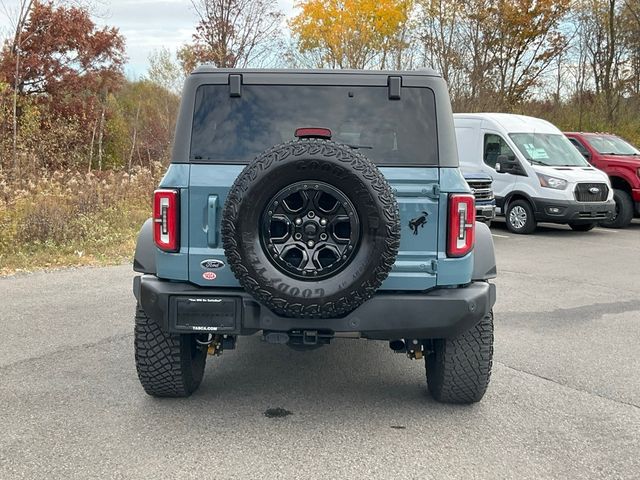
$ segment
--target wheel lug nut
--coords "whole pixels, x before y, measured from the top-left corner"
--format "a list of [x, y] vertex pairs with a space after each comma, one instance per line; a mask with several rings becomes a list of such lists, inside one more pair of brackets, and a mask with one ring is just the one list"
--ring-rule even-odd
[[296, 218], [295, 220], [295, 224], [297, 225], [301, 225], [302, 223], [302, 219], [300, 218]]
[[315, 217], [315, 213], [313, 211], [309, 211], [311, 212], [308, 212], [308, 216], [309, 218], [313, 218]]
[[294, 236], [294, 237], [296, 240], [300, 240], [302, 237], [303, 236], [299, 233], [296, 233]]
[[326, 219], [322, 219], [321, 218], [320, 223], [322, 226], [326, 226], [327, 222], [327, 220]]
[[311, 240], [310, 239], [307, 243], [308, 247], [311, 248], [316, 244]]
[[326, 233], [322, 233], [320, 236], [321, 240], [327, 240], [328, 237]]

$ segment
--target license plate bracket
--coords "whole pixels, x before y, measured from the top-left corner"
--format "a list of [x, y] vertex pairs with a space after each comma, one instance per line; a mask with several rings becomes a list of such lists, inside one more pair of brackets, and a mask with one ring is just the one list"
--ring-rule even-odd
[[240, 311], [240, 299], [236, 297], [212, 296], [172, 296], [170, 300], [170, 307], [171, 323], [176, 331], [187, 332], [206, 332], [228, 334], [237, 333], [238, 323], [237, 318]]

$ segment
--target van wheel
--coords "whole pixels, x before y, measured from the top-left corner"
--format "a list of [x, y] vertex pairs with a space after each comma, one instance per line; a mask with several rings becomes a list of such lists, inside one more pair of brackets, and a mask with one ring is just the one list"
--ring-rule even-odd
[[134, 340], [135, 344], [135, 361], [139, 380], [147, 394], [158, 397], [188, 397], [198, 388], [202, 380], [207, 356], [206, 348], [196, 342], [196, 335], [190, 334], [172, 334], [162, 331], [156, 323], [148, 317], [142, 308], [138, 306], [136, 311]]
[[483, 398], [488, 386], [492, 367], [493, 347], [493, 315], [491, 311], [476, 326], [454, 338], [433, 340], [430, 353], [425, 357], [426, 373], [428, 388], [434, 399], [440, 402], [465, 404], [477, 402]]
[[529, 234], [535, 231], [537, 225], [531, 205], [525, 200], [516, 200], [509, 203], [506, 213], [506, 221], [507, 229], [513, 233], [520, 234]]
[[572, 230], [576, 231], [585, 232], [592, 230], [596, 225], [596, 223], [584, 223], [580, 224], [569, 224]]
[[615, 203], [615, 211], [614, 215], [610, 220], [600, 223], [601, 226], [608, 228], [625, 228], [631, 223], [634, 213], [634, 207], [633, 202], [629, 194], [623, 190], [617, 189], [613, 189], [613, 196]]

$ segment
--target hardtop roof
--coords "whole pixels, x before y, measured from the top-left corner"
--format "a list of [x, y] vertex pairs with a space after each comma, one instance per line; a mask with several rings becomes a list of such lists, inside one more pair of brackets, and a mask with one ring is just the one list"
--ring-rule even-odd
[[414, 75], [436, 77], [440, 78], [441, 76], [437, 71], [428, 68], [424, 68], [413, 70], [368, 70], [346, 69], [263, 69], [247, 68], [243, 69], [229, 68], [218, 68], [212, 65], [205, 64], [196, 68], [191, 75], [208, 74], [241, 74], [245, 73], [258, 74], [277, 74], [281, 75], [314, 74], [357, 75], [379, 75], [383, 76], [396, 75], [402, 76], [407, 75]]

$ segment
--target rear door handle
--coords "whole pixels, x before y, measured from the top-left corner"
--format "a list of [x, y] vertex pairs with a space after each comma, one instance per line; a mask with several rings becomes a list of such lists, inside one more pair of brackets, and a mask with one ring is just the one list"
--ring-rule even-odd
[[217, 247], [218, 240], [217, 237], [217, 217], [218, 199], [218, 195], [210, 195], [208, 198], [207, 229], [207, 243], [209, 247], [213, 248]]

